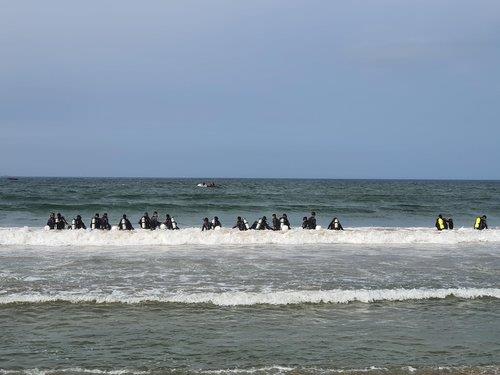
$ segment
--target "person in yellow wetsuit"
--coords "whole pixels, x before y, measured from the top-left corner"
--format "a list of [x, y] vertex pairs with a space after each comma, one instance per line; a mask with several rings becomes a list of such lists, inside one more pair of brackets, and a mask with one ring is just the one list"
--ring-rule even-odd
[[435, 226], [439, 231], [448, 229], [448, 227], [446, 219], [445, 220], [441, 214], [437, 218]]
[[475, 221], [474, 228], [474, 229], [479, 230], [488, 229], [487, 223], [486, 221], [487, 217], [488, 216], [484, 215], [480, 217], [478, 216]]

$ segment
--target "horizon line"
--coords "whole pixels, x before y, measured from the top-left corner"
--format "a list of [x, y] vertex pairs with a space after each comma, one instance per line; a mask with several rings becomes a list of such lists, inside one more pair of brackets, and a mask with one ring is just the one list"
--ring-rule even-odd
[[189, 179], [212, 180], [224, 179], [225, 180], [239, 180], [237, 179], [248, 180], [254, 179], [263, 180], [351, 180], [355, 181], [364, 180], [384, 180], [388, 181], [392, 180], [405, 181], [474, 181], [499, 182], [500, 179], [468, 178], [436, 178], [402, 177], [385, 177], [381, 178], [367, 177], [226, 177], [220, 176], [216, 177], [198, 176], [193, 177], [187, 176], [171, 176], [167, 177], [151, 176], [80, 176], [34, 175], [2, 175], [0, 178], [48, 178], [89, 179]]

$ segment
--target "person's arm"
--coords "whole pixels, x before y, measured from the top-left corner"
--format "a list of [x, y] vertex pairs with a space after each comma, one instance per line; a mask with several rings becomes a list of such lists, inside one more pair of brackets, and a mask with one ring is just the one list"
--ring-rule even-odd
[[344, 230], [341, 224], [339, 222], [339, 229], [343, 231]]

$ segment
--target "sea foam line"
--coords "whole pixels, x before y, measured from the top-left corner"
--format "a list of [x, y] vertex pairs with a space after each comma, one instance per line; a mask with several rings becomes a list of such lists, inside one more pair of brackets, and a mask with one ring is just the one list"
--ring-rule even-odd
[[211, 304], [217, 306], [285, 305], [316, 304], [345, 304], [353, 302], [369, 303], [437, 299], [444, 299], [448, 297], [455, 297], [461, 299], [493, 298], [500, 299], [500, 288], [465, 288], [421, 289], [368, 289], [346, 290], [339, 289], [327, 290], [289, 290], [269, 292], [254, 292], [236, 291], [232, 292], [164, 293], [158, 290], [148, 290], [132, 294], [120, 291], [114, 291], [110, 293], [95, 292], [83, 290], [66, 291], [47, 293], [24, 293], [4, 294], [0, 294], [0, 305], [20, 303], [27, 304], [35, 304], [55, 302], [76, 303], [113, 304], [169, 303], [192, 305], [201, 304]]
[[202, 232], [197, 228], [191, 228], [174, 231], [154, 230], [156, 231], [138, 230], [129, 232], [121, 231], [100, 231], [80, 230], [48, 231], [38, 228], [0, 228], [0, 245], [56, 246], [112, 246], [116, 247], [127, 246], [198, 245], [247, 245], [270, 244], [300, 245], [305, 244], [449, 244], [472, 243], [500, 243], [500, 229], [492, 229], [479, 231], [468, 228], [442, 232], [429, 228], [356, 228], [343, 231], [311, 230], [294, 229], [286, 232], [276, 231], [249, 231], [241, 232], [236, 230], [226, 229], [215, 231]]

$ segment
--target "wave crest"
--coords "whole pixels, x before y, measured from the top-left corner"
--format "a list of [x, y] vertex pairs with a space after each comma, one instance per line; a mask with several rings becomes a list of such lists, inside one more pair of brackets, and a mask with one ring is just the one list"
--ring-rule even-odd
[[20, 303], [27, 304], [35, 304], [57, 302], [73, 303], [116, 304], [168, 303], [193, 305], [200, 304], [209, 304], [217, 306], [285, 305], [316, 304], [345, 304], [353, 302], [369, 303], [435, 299], [444, 299], [448, 297], [455, 297], [461, 299], [493, 298], [500, 299], [500, 288], [466, 288], [422, 289], [379, 289], [371, 290], [367, 289], [349, 290], [336, 289], [330, 290], [291, 290], [268, 292], [251, 292], [239, 291], [229, 292], [181, 293], [167, 293], [157, 290], [144, 291], [132, 294], [116, 291], [107, 293], [78, 290], [53, 293], [21, 293], [5, 295], [0, 295], [0, 305]]
[[68, 230], [62, 231], [47, 231], [42, 229], [26, 227], [22, 228], [0, 228], [0, 245], [59, 246], [152, 246], [179, 245], [241, 245], [274, 244], [296, 245], [309, 244], [449, 244], [472, 243], [500, 243], [500, 229], [492, 229], [481, 231], [470, 229], [462, 229], [440, 232], [430, 228], [358, 228], [345, 230], [340, 232], [336, 231], [320, 230], [312, 231], [297, 229], [284, 232], [264, 231], [249, 231], [241, 232], [236, 230], [224, 229], [217, 231], [202, 232], [196, 228], [191, 228], [174, 231], [168, 231], [158, 230], [154, 231], [136, 230], [131, 232], [113, 231]]

